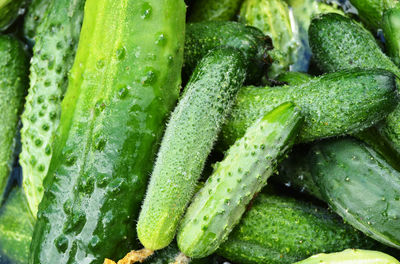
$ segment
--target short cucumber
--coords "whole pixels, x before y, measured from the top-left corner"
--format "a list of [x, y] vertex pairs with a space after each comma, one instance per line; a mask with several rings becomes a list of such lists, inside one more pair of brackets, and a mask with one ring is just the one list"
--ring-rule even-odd
[[36, 32], [36, 43], [33, 48], [33, 55], [30, 70], [30, 86], [26, 100], [25, 109], [21, 119], [23, 126], [21, 133], [22, 151], [20, 155], [20, 163], [23, 170], [23, 184], [31, 210], [35, 217], [44, 192], [42, 183], [47, 173], [53, 151], [52, 144], [59, 123], [61, 111], [61, 102], [68, 85], [68, 74], [74, 60], [83, 18], [83, 11], [85, 0], [50, 0], [48, 9]]
[[18, 127], [19, 116], [23, 106], [24, 98], [28, 84], [29, 64], [28, 55], [24, 49], [23, 44], [11, 36], [4, 35], [0, 37], [0, 121], [0, 195], [0, 205], [3, 199], [3, 196], [11, 170], [11, 167], [14, 161], [14, 155], [15, 139]]
[[26, 13], [24, 21], [24, 34], [29, 44], [33, 46], [34, 42], [34, 38], [36, 37], [37, 27], [41, 24], [47, 9], [51, 0], [31, 0], [31, 2]]
[[62, 103], [61, 119], [54, 143], [53, 155], [45, 182], [46, 191], [39, 207], [38, 217], [33, 236], [29, 264], [93, 264], [102, 263], [105, 258], [120, 258], [130, 249], [137, 246], [135, 223], [143, 197], [157, 147], [163, 131], [165, 121], [179, 94], [183, 56], [186, 8], [183, 0], [87, 0], [81, 34], [75, 61], [71, 71], [68, 88]]
[[322, 263], [327, 264], [364, 264], [368, 263], [379, 264], [399, 264], [400, 262], [394, 258], [386, 254], [376, 251], [372, 251], [356, 249], [348, 249], [341, 252], [328, 254], [321, 254], [315, 255], [305, 260], [294, 263], [297, 264], [318, 264]]
[[238, 11], [243, 0], [195, 0], [192, 4], [189, 19], [190, 22], [213, 21], [224, 21], [233, 20]]
[[246, 69], [242, 53], [234, 48], [219, 48], [211, 52], [200, 61], [191, 78], [178, 105], [172, 114], [164, 135], [137, 225], [138, 237], [146, 249], [157, 250], [167, 246], [173, 239], [179, 222], [195, 190], [197, 182], [201, 175], [202, 169], [228, 113], [235, 100], [237, 92], [242, 85], [245, 77]]
[[250, 264], [290, 264], [321, 252], [332, 252], [349, 248], [361, 248], [370, 249], [376, 247], [376, 242], [362, 234], [351, 226], [346, 224], [336, 215], [323, 206], [311, 202], [300, 197], [291, 197], [263, 192], [257, 196], [237, 227], [233, 231], [226, 242], [222, 244], [216, 253], [235, 263]]
[[365, 70], [361, 71], [353, 70], [333, 73], [321, 76], [301, 85], [269, 88], [245, 87], [239, 92], [238, 98], [229, 118], [222, 131], [221, 144], [225, 148], [230, 145], [238, 138], [242, 136], [249, 125], [266, 113], [286, 101], [292, 101], [301, 109], [306, 121], [298, 137], [298, 142], [307, 142], [322, 138], [358, 132], [378, 122], [394, 109], [397, 103], [397, 98], [395, 78], [391, 73], [381, 70]]
[[207, 21], [209, 22], [190, 23], [187, 25], [185, 39], [184, 66], [184, 71], [187, 77], [190, 76], [198, 62], [212, 49], [221, 46], [227, 46], [239, 49], [242, 51], [245, 57], [248, 69], [247, 72], [247, 81], [253, 83], [258, 83], [262, 76], [264, 76], [271, 60], [268, 54], [272, 47], [271, 39], [263, 34], [259, 29], [253, 27], [245, 26], [239, 23], [230, 21]]
[[289, 70], [289, 66], [293, 64], [298, 46], [296, 38], [292, 30], [292, 23], [295, 22], [290, 20], [289, 9], [286, 3], [282, 0], [271, 0], [267, 1], [261, 0], [245, 0], [241, 8], [239, 21], [245, 24], [259, 28], [263, 33], [271, 37], [273, 43], [274, 49], [271, 53], [274, 61], [270, 68], [268, 77], [273, 78], [279, 74], [288, 70]]
[[177, 238], [179, 248], [186, 256], [197, 258], [205, 257], [215, 252], [219, 247], [221, 243], [225, 241], [232, 230], [240, 220], [248, 204], [253, 198], [267, 183], [268, 178], [275, 172], [277, 164], [292, 147], [302, 123], [302, 117], [299, 110], [291, 103], [284, 103], [273, 110], [248, 128], [244, 136], [235, 143], [228, 151], [223, 161], [217, 164], [214, 171], [203, 187], [196, 195], [193, 201], [188, 208], [180, 226]]
[[386, 44], [387, 52], [394, 62], [399, 68], [400, 65], [400, 6], [386, 10], [383, 16], [382, 27], [385, 38]]
[[27, 0], [4, 0], [0, 1], [0, 31], [4, 31], [5, 30], [16, 20], [18, 16], [24, 14], [25, 10], [26, 7], [29, 1]]

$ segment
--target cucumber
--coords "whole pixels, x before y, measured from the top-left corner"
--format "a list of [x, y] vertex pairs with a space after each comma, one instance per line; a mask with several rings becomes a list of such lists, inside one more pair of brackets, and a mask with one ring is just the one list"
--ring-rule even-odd
[[36, 43], [33, 49], [33, 56], [30, 69], [30, 86], [26, 100], [25, 109], [21, 118], [23, 126], [21, 133], [22, 150], [20, 156], [20, 163], [23, 170], [23, 184], [32, 213], [36, 217], [38, 206], [43, 196], [43, 180], [48, 172], [50, 161], [53, 151], [52, 145], [57, 128], [59, 124], [61, 111], [61, 102], [68, 85], [68, 74], [74, 60], [83, 18], [83, 11], [85, 0], [51, 0], [47, 11], [37, 31]]
[[289, 70], [289, 66], [293, 64], [298, 46], [296, 38], [292, 31], [293, 21], [290, 20], [289, 9], [286, 3], [282, 0], [271, 0], [267, 1], [261, 0], [245, 0], [241, 8], [239, 20], [241, 23], [259, 28], [263, 33], [271, 37], [274, 48], [274, 50], [270, 53], [274, 60], [268, 73], [268, 77], [273, 78], [283, 72]]
[[183, 0], [150, 0], [142, 1], [86, 0], [85, 15], [76, 57], [71, 71], [68, 88], [62, 104], [61, 119], [54, 143], [53, 155], [45, 182], [46, 191], [39, 207], [38, 217], [33, 236], [30, 257], [30, 264], [63, 263], [101, 263], [106, 258], [121, 258], [125, 251], [137, 244], [134, 222], [138, 214], [159, 139], [163, 130], [163, 125], [179, 94], [184, 42], [185, 5]]
[[156, 250], [166, 247], [174, 238], [178, 223], [191, 199], [207, 158], [229, 111], [245, 78], [246, 71], [245, 62], [241, 52], [232, 48], [218, 48], [210, 53], [200, 61], [193, 74], [178, 105], [172, 114], [164, 136], [161, 145], [139, 218], [137, 226], [138, 236], [141, 242], [147, 249]]
[[307, 259], [296, 263], [297, 264], [317, 264], [321, 263], [332, 264], [339, 264], [343, 263], [350, 264], [363, 264], [367, 263], [382, 264], [396, 264], [400, 263], [394, 258], [386, 254], [376, 251], [371, 251], [355, 249], [348, 249], [341, 252], [328, 254], [319, 254], [311, 257]]
[[24, 31], [24, 35], [26, 39], [31, 46], [33, 46], [38, 26], [42, 23], [42, 21], [45, 16], [47, 8], [51, 2], [51, 0], [31, 0], [31, 2], [27, 10], [27, 12], [25, 16], [23, 28]]
[[192, 10], [189, 19], [190, 22], [213, 21], [224, 21], [233, 20], [239, 9], [241, 4], [242, 4], [243, 0], [196, 0], [192, 3], [191, 10]]
[[290, 264], [321, 252], [332, 252], [349, 248], [364, 248], [369, 249], [376, 246], [376, 242], [370, 239], [349, 225], [345, 224], [338, 216], [325, 208], [300, 197], [296, 198], [268, 193], [259, 194], [239, 224], [231, 234], [226, 242], [222, 244], [217, 253], [231, 261], [244, 264]]
[[394, 62], [399, 68], [400, 64], [400, 32], [399, 34], [400, 26], [400, 5], [396, 8], [392, 8], [386, 11], [383, 16], [382, 27], [385, 38], [386, 44], [387, 52]]
[[221, 46], [227, 46], [239, 49], [244, 53], [247, 65], [247, 80], [251, 83], [257, 83], [266, 72], [271, 60], [268, 54], [272, 47], [271, 39], [263, 34], [259, 29], [253, 27], [245, 26], [239, 23], [230, 21], [207, 21], [209, 22], [190, 23], [187, 25], [185, 39], [184, 66], [184, 74], [188, 77], [192, 74], [193, 70], [199, 61], [212, 49]]
[[19, 16], [23, 14], [28, 3], [28, 0], [1, 0], [0, 3], [0, 31], [5, 31], [17, 18]]
[[308, 82], [312, 80], [314, 78], [313, 77], [306, 73], [298, 72], [286, 72], [281, 74], [275, 79], [275, 80], [282, 83], [293, 86], [294, 85], [300, 85]]
[[0, 263], [1, 261], [1, 256], [5, 257], [13, 264], [24, 264], [28, 263], [29, 249], [31, 241], [35, 220], [28, 206], [23, 189], [19, 187], [15, 187], [10, 194], [5, 204], [0, 208]]
[[286, 101], [293, 101], [301, 110], [306, 119], [299, 136], [298, 142], [308, 142], [322, 138], [354, 133], [369, 127], [382, 119], [393, 110], [397, 103], [397, 97], [395, 79], [391, 73], [381, 70], [352, 70], [338, 72], [324, 75], [301, 85], [269, 88], [245, 87], [238, 93], [238, 98], [227, 122], [223, 127], [220, 145], [222, 149], [230, 145], [238, 138], [242, 136], [249, 125], [261, 116]]
[[228, 151], [223, 161], [216, 165], [214, 171], [201, 190], [196, 194], [183, 219], [177, 237], [178, 246], [186, 256], [197, 258], [205, 257], [215, 252], [222, 242], [226, 240], [233, 227], [237, 225], [247, 206], [257, 192], [266, 185], [269, 177], [274, 173], [281, 158], [291, 149], [302, 123], [302, 116], [292, 103], [284, 103], [267, 114], [248, 129], [243, 137], [237, 141]]
[[28, 79], [29, 61], [28, 56], [22, 44], [17, 40], [10, 36], [4, 35], [0, 37], [0, 121], [0, 181], [0, 204], [1, 204], [14, 159], [15, 138], [17, 133], [19, 119], [19, 115], [22, 109], [26, 90], [28, 83]]

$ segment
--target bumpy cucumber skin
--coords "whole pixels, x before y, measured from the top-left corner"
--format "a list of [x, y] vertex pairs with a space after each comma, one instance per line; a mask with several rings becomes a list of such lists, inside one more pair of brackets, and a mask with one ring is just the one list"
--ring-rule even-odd
[[382, 27], [385, 38], [387, 51], [388, 54], [397, 66], [400, 66], [400, 7], [392, 8], [386, 11], [383, 16]]
[[33, 49], [33, 56], [31, 60], [30, 75], [30, 86], [26, 100], [25, 109], [21, 118], [23, 126], [21, 133], [22, 150], [20, 156], [20, 163], [23, 170], [23, 184], [32, 213], [36, 216], [39, 204], [43, 196], [43, 180], [47, 174], [53, 150], [52, 145], [57, 128], [59, 124], [61, 112], [61, 101], [68, 86], [68, 74], [72, 66], [75, 56], [82, 24], [85, 0], [51, 0], [47, 11], [37, 31], [36, 43]]
[[[186, 8], [183, 0], [150, 0], [145, 1], [129, 0], [120, 1], [108, 0], [86, 0], [85, 15], [76, 58], [70, 76], [68, 89], [62, 104], [62, 113], [49, 170], [45, 180], [46, 191], [39, 207], [38, 217], [33, 236], [30, 259], [30, 264], [63, 263], [76, 263], [83, 264], [103, 262], [104, 258], [119, 259], [137, 243], [134, 225], [145, 192], [145, 188], [164, 123], [178, 96], [180, 88], [180, 75], [183, 62], [185, 15]], [[148, 32], [157, 32], [150, 36]]]
[[35, 220], [29, 208], [24, 192], [22, 188], [16, 187], [10, 194], [5, 204], [1, 207], [0, 214], [0, 261], [2, 256], [6, 256], [14, 264], [26, 264], [28, 261], [29, 251]]
[[245, 135], [234, 144], [228, 151], [224, 160], [216, 165], [213, 173], [209, 178], [202, 189], [198, 192], [183, 218], [177, 238], [179, 248], [186, 256], [197, 258], [205, 257], [215, 252], [223, 241], [225, 241], [232, 230], [237, 224], [245, 211], [246, 207], [260, 189], [266, 185], [269, 177], [275, 172], [277, 164], [287, 151], [291, 149], [302, 123], [302, 117], [299, 110], [291, 103], [285, 103], [267, 114], [248, 129]]
[[42, 21], [45, 16], [47, 8], [52, 1], [50, 0], [31, 0], [31, 2], [29, 5], [27, 12], [25, 16], [24, 24], [23, 28], [25, 37], [29, 44], [33, 46], [38, 26], [42, 23]]
[[192, 11], [189, 17], [189, 22], [213, 21], [228, 21], [233, 19], [237, 13], [243, 0], [195, 0], [192, 4], [191, 9]]
[[259, 28], [263, 33], [271, 37], [275, 49], [270, 53], [274, 60], [275, 60], [270, 67], [268, 77], [273, 78], [283, 72], [289, 70], [289, 66], [293, 63], [298, 44], [292, 30], [292, 22], [289, 15], [289, 9], [286, 3], [282, 0], [272, 0], [268, 1], [260, 0], [246, 0], [241, 7], [239, 21], [242, 23]]
[[398, 264], [399, 262], [394, 258], [386, 254], [376, 251], [372, 251], [356, 249], [348, 249], [341, 252], [328, 254], [321, 254], [315, 255], [309, 258], [299, 262], [294, 263], [297, 264], [321, 264], [319, 263], [334, 264], [346, 263], [359, 264], [371, 263], [378, 264]]
[[200, 61], [193, 74], [178, 105], [173, 112], [162, 141], [137, 226], [138, 236], [142, 244], [148, 249], [155, 250], [168, 246], [174, 237], [179, 222], [195, 190], [197, 182], [201, 175], [204, 165], [228, 113], [235, 100], [237, 92], [241, 87], [245, 78], [246, 70], [245, 63], [241, 52], [232, 48], [220, 48], [211, 52]]
[[24, 9], [25, 9], [28, 2], [27, 0], [1, 0], [0, 3], [0, 31], [4, 31], [5, 30], [16, 20], [18, 16], [24, 13]]
[[294, 85], [300, 85], [308, 82], [312, 80], [313, 78], [312, 76], [306, 73], [298, 72], [286, 72], [281, 74], [275, 79], [275, 80], [282, 83], [293, 86]]
[[268, 88], [245, 87], [239, 92], [237, 101], [222, 132], [221, 142], [222, 148], [230, 145], [238, 138], [242, 136], [250, 124], [277, 106], [287, 101], [293, 101], [301, 110], [306, 119], [299, 136], [298, 142], [309, 142], [317, 139], [358, 132], [382, 120], [396, 105], [398, 101], [394, 74], [383, 70], [350, 70], [327, 74], [300, 85]]
[[270, 38], [266, 36], [258, 29], [253, 27], [245, 26], [239, 23], [231, 21], [207, 21], [209, 22], [190, 23], [187, 25], [185, 39], [184, 66], [184, 72], [189, 77], [197, 64], [210, 50], [219, 46], [227, 46], [239, 49], [243, 52], [247, 65], [247, 81], [253, 83], [257, 83], [265, 73], [270, 63], [270, 59], [268, 56], [268, 51], [273, 48]]
[[251, 264], [289, 264], [321, 252], [331, 252], [348, 248], [362, 248], [369, 249], [374, 247], [376, 243], [349, 225], [345, 224], [337, 215], [320, 206], [298, 198], [294, 198], [267, 193], [262, 193], [257, 196], [248, 212], [244, 215], [240, 223], [231, 234], [226, 242], [222, 244], [216, 253], [236, 263]]
[[0, 121], [0, 195], [0, 203], [1, 203], [14, 159], [14, 153], [15, 139], [17, 131], [19, 116], [23, 106], [24, 98], [28, 84], [28, 77], [29, 63], [28, 56], [24, 49], [22, 44], [11, 36], [0, 36]]

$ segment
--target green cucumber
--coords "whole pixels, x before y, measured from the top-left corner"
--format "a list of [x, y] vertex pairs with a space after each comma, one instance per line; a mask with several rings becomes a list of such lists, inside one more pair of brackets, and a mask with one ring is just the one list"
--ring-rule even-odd
[[209, 22], [190, 23], [187, 25], [185, 39], [184, 66], [184, 72], [186, 76], [190, 76], [198, 62], [212, 49], [221, 46], [227, 46], [239, 49], [242, 51], [245, 57], [248, 69], [247, 72], [247, 80], [252, 83], [257, 83], [265, 73], [270, 63], [270, 59], [268, 55], [269, 51], [272, 47], [270, 38], [266, 36], [258, 29], [253, 27], [245, 26], [239, 23], [230, 21], [207, 21]]
[[308, 82], [312, 80], [314, 78], [313, 77], [306, 73], [298, 72], [285, 72], [276, 77], [276, 81], [285, 83], [285, 84], [293, 86], [294, 85], [300, 85]]
[[341, 252], [328, 254], [321, 254], [315, 255], [305, 260], [294, 263], [297, 264], [318, 264], [322, 263], [329, 264], [364, 264], [368, 263], [379, 264], [399, 264], [400, 262], [394, 258], [386, 254], [377, 251], [373, 251], [354, 249], [348, 249]]
[[0, 3], [0, 31], [4, 31], [5, 30], [16, 20], [18, 16], [24, 14], [26, 6], [27, 6], [28, 2], [27, 0], [1, 0]]
[[267, 184], [267, 180], [275, 171], [280, 159], [291, 149], [302, 123], [302, 117], [298, 109], [291, 103], [284, 103], [256, 122], [247, 130], [245, 135], [234, 144], [228, 151], [223, 161], [217, 164], [214, 171], [203, 187], [196, 195], [189, 207], [182, 221], [177, 237], [178, 246], [186, 256], [197, 258], [205, 257], [215, 252], [221, 243], [225, 241], [232, 230], [240, 220], [247, 206], [257, 192]]
[[51, 0], [31, 0], [31, 2], [28, 8], [26, 15], [25, 14], [24, 24], [23, 28], [25, 37], [27, 40], [29, 44], [33, 46], [34, 42], [35, 42], [34, 39], [36, 36], [37, 29], [42, 22], [45, 16], [47, 8], [51, 2]]
[[274, 48], [274, 50], [270, 53], [274, 60], [275, 60], [270, 68], [268, 77], [273, 78], [283, 72], [289, 70], [289, 66], [293, 64], [298, 44], [295, 36], [292, 30], [292, 26], [293, 21], [290, 20], [289, 9], [286, 3], [282, 0], [271, 0], [267, 1], [261, 0], [245, 0], [241, 8], [239, 21], [245, 24], [259, 28], [263, 33], [271, 37]]
[[0, 263], [1, 261], [1, 256], [5, 257], [10, 260], [12, 264], [24, 264], [28, 263], [29, 250], [34, 226], [35, 220], [29, 208], [23, 189], [19, 187], [15, 187], [10, 194], [5, 204], [0, 208]]
[[400, 66], [400, 10], [400, 6], [390, 9], [385, 12], [383, 16], [382, 27], [385, 38], [386, 43], [387, 53], [398, 67]]
[[28, 84], [28, 79], [29, 61], [28, 56], [22, 44], [17, 40], [10, 36], [0, 36], [0, 121], [0, 181], [0, 205], [3, 199], [3, 196], [11, 170], [11, 167], [14, 161], [14, 155], [15, 139], [18, 127], [19, 116], [23, 106], [24, 98]]
[[178, 96], [180, 89], [180, 78], [183, 59], [185, 16], [186, 7], [183, 0], [127, 0], [123, 1], [105, 0], [87, 0], [80, 40], [74, 64], [71, 71], [68, 89], [62, 103], [61, 119], [54, 143], [53, 154], [45, 181], [46, 190], [40, 206], [33, 236], [30, 257], [30, 264], [63, 263], [101, 263], [106, 258], [121, 258], [127, 250], [137, 245], [134, 223], [138, 214], [156, 150], [164, 128], [164, 123]]
[[245, 87], [239, 92], [237, 101], [222, 132], [221, 147], [225, 148], [230, 145], [238, 138], [242, 136], [251, 123], [283, 102], [292, 101], [301, 109], [305, 119], [305, 123], [299, 135], [298, 142], [307, 142], [322, 138], [354, 133], [369, 127], [381, 120], [396, 107], [397, 101], [395, 78], [390, 72], [379, 70], [366, 70], [360, 71], [352, 70], [327, 74], [300, 85], [268, 88]]
[[351, 226], [346, 224], [335, 214], [320, 205], [315, 204], [300, 197], [295, 198], [266, 192], [259, 194], [239, 224], [231, 234], [226, 242], [222, 244], [216, 253], [231, 261], [244, 264], [290, 264], [321, 252], [332, 252], [349, 248], [361, 248], [370, 249], [376, 247], [376, 242], [362, 234]]
[[193, 74], [178, 105], [172, 114], [161, 145], [137, 225], [138, 237], [146, 249], [155, 250], [168, 246], [173, 239], [179, 222], [195, 190], [197, 182], [201, 175], [204, 165], [228, 113], [235, 100], [237, 92], [242, 86], [246, 72], [246, 64], [240, 51], [232, 48], [219, 48], [211, 52], [200, 61]]
[[243, 0], [196, 0], [192, 3], [191, 10], [192, 10], [189, 19], [190, 22], [213, 21], [226, 21], [234, 19], [234, 18], [238, 11]]
[[21, 118], [23, 126], [21, 133], [22, 150], [20, 156], [20, 163], [23, 170], [23, 184], [32, 213], [36, 216], [39, 204], [43, 196], [43, 181], [48, 171], [51, 158], [53, 152], [52, 145], [57, 128], [59, 124], [61, 111], [61, 101], [68, 86], [68, 74], [74, 60], [83, 18], [83, 11], [85, 0], [51, 0], [49, 6], [41, 24], [36, 32], [36, 43], [33, 48], [33, 57], [31, 61], [30, 76], [30, 86], [26, 100], [25, 109]]

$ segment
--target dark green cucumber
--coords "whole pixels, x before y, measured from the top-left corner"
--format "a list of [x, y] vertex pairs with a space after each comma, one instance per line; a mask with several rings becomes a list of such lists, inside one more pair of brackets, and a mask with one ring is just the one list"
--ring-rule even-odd
[[102, 263], [105, 258], [119, 259], [130, 249], [137, 245], [135, 223], [156, 152], [158, 141], [163, 132], [165, 119], [175, 103], [180, 90], [180, 77], [183, 60], [185, 13], [186, 8], [183, 0], [127, 0], [123, 1], [105, 0], [86, 0], [85, 15], [76, 58], [70, 74], [69, 85], [62, 106], [60, 125], [56, 134], [52, 159], [45, 183], [46, 190], [40, 206], [34, 231], [29, 264], [71, 263], [87, 264]]
[[242, 23], [259, 28], [263, 33], [271, 37], [273, 43], [274, 49], [271, 53], [274, 61], [268, 72], [269, 73], [268, 77], [273, 78], [283, 72], [287, 71], [294, 61], [296, 54], [298, 44], [292, 29], [294, 21], [290, 20], [289, 8], [283, 0], [271, 0], [267, 1], [261, 0], [245, 0], [241, 8], [239, 21]]
[[399, 264], [400, 262], [394, 258], [386, 254], [377, 251], [373, 251], [354, 249], [348, 249], [341, 252], [328, 254], [321, 254], [315, 255], [305, 260], [294, 263], [297, 264], [318, 264], [322, 263], [327, 264], [346, 264], [344, 263], [359, 264], [371, 263], [378, 264]]
[[232, 48], [219, 48], [211, 52], [200, 61], [193, 74], [178, 105], [172, 114], [164, 136], [161, 145], [149, 185], [137, 226], [138, 236], [141, 242], [147, 249], [156, 250], [168, 246], [173, 239], [179, 222], [195, 190], [197, 182], [200, 177], [206, 160], [220, 131], [221, 127], [235, 100], [237, 92], [241, 87], [245, 78], [246, 70], [246, 64], [240, 51]]
[[247, 78], [249, 82], [257, 83], [265, 73], [270, 63], [270, 59], [268, 56], [268, 52], [272, 47], [270, 38], [264, 35], [261, 31], [256, 28], [243, 25], [239, 23], [230, 21], [208, 21], [210, 22], [191, 23], [187, 25], [185, 40], [184, 67], [184, 72], [189, 77], [200, 59], [202, 59], [211, 49], [221, 46], [227, 46], [239, 49], [242, 51], [245, 57], [248, 69], [247, 72]]
[[52, 0], [31, 0], [31, 2], [26, 13], [24, 21], [24, 33], [25, 37], [29, 43], [29, 44], [33, 46], [38, 26], [42, 23], [42, 21], [45, 16], [47, 8]]
[[369, 249], [377, 246], [375, 242], [342, 221], [338, 216], [325, 208], [302, 199], [267, 193], [263, 193], [258, 195], [245, 215], [224, 244], [223, 243], [216, 253], [236, 263], [249, 264], [290, 264], [321, 252], [333, 252], [349, 248], [362, 248]]
[[29, 61], [28, 56], [23, 47], [22, 43], [10, 36], [0, 36], [0, 121], [0, 195], [0, 205], [3, 198], [3, 196], [11, 170], [14, 159], [14, 153], [15, 139], [18, 127], [19, 115], [22, 109], [25, 95], [28, 84], [28, 79]]
[[395, 78], [390, 72], [380, 70], [354, 70], [350, 71], [343, 71], [324, 75], [301, 85], [269, 88], [245, 87], [239, 92], [237, 101], [231, 113], [230, 118], [224, 127], [221, 139], [222, 147], [226, 147], [230, 145], [238, 138], [242, 136], [250, 124], [277, 106], [287, 101], [292, 101], [301, 109], [305, 119], [305, 123], [301, 130], [298, 142], [307, 142], [322, 138], [354, 133], [369, 127], [381, 120], [396, 107], [397, 101]]
[[306, 73], [298, 72], [285, 72], [276, 77], [275, 81], [281, 82], [285, 84], [293, 86], [296, 85], [300, 85], [308, 82], [312, 80], [314, 78], [313, 77]]
[[382, 27], [385, 38], [386, 47], [388, 55], [391, 57], [395, 64], [399, 67], [400, 65], [400, 6], [386, 10], [383, 16]]
[[189, 22], [213, 21], [224, 21], [233, 20], [238, 11], [243, 0], [195, 0], [191, 7], [191, 13], [189, 17]]
[[224, 160], [216, 165], [214, 171], [203, 187], [196, 195], [189, 207], [182, 221], [177, 237], [178, 245], [181, 251], [187, 256], [195, 258], [202, 258], [214, 253], [227, 238], [230, 233], [240, 220], [248, 204], [253, 198], [267, 183], [268, 178], [275, 172], [277, 165], [294, 143], [302, 123], [302, 117], [299, 110], [291, 103], [285, 103], [273, 110], [248, 128], [244, 136], [235, 143], [228, 151]]
[[19, 16], [23, 14], [28, 3], [28, 0], [4, 0], [0, 1], [0, 31], [3, 31], [7, 29], [17, 18]]
[[35, 220], [29, 208], [23, 189], [19, 187], [15, 187], [10, 194], [5, 204], [0, 208], [0, 263], [1, 261], [1, 256], [5, 257], [10, 260], [14, 264], [24, 264], [28, 263], [29, 250], [34, 226]]
[[52, 145], [57, 128], [59, 124], [61, 111], [61, 101], [68, 86], [68, 75], [74, 60], [83, 18], [83, 11], [85, 0], [50, 0], [48, 9], [36, 33], [36, 43], [33, 48], [33, 55], [30, 70], [30, 86], [26, 100], [24, 112], [21, 118], [23, 126], [21, 134], [22, 151], [20, 155], [20, 163], [23, 170], [23, 184], [32, 213], [36, 217], [38, 207], [43, 195], [43, 180], [47, 174], [53, 150]]

